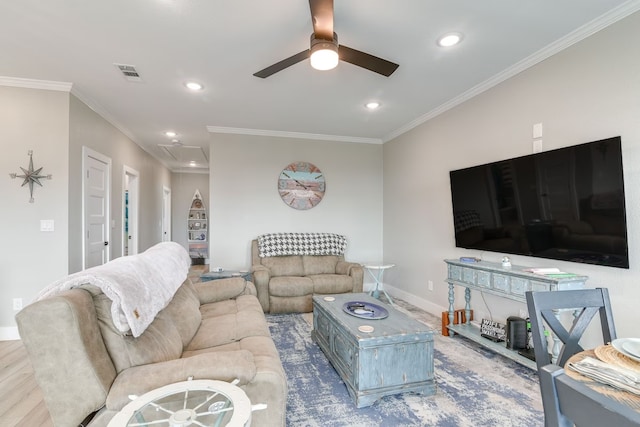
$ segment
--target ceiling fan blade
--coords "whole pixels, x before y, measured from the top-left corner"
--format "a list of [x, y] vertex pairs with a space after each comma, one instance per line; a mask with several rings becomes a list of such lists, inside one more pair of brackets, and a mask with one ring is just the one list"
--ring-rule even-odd
[[333, 40], [334, 28], [334, 13], [333, 0], [309, 0], [314, 32], [316, 38], [328, 40]]
[[257, 77], [264, 78], [268, 77], [291, 66], [308, 58], [310, 53], [309, 49], [301, 52], [283, 60], [272, 65], [264, 69], [253, 74], [253, 75]]
[[399, 67], [399, 65], [375, 56], [353, 49], [343, 45], [339, 45], [338, 50], [340, 60], [351, 63], [352, 64], [364, 68], [382, 75], [388, 77]]

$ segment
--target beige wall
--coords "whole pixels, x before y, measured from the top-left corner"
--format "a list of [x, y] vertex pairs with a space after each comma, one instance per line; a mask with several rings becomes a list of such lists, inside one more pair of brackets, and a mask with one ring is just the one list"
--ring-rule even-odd
[[[0, 193], [1, 197], [0, 223], [0, 338], [16, 338], [12, 298], [22, 298], [27, 305], [44, 285], [54, 278], [66, 275], [68, 260], [68, 154], [69, 92], [0, 86], [0, 145], [3, 153], [0, 157]], [[41, 174], [53, 174], [53, 180], [42, 179], [43, 186], [34, 185], [34, 203], [30, 203], [28, 186], [21, 187], [23, 179], [10, 179], [9, 172], [22, 173], [20, 167], [27, 169], [29, 164], [28, 150], [33, 150], [34, 169], [43, 168]], [[54, 232], [40, 232], [40, 220], [54, 220]]]
[[161, 220], [163, 193], [163, 186], [171, 187], [170, 171], [162, 165], [116, 128], [74, 96], [71, 96], [70, 113], [69, 164], [71, 179], [69, 185], [70, 226], [69, 231], [70, 256], [69, 263], [69, 272], [75, 272], [82, 269], [82, 235], [81, 231], [82, 217], [82, 147], [85, 146], [107, 157], [112, 160], [111, 195], [111, 216], [112, 222], [110, 246], [111, 259], [122, 256], [123, 196], [123, 178], [125, 165], [139, 172], [139, 184], [140, 204], [138, 226], [138, 251], [141, 252], [160, 241], [162, 233]]
[[[610, 291], [619, 336], [635, 336], [638, 324], [637, 303], [640, 299], [640, 128], [640, 63], [637, 51], [637, 41], [640, 37], [640, 13], [636, 13], [496, 87], [449, 111], [384, 145], [384, 260], [398, 262], [398, 267], [389, 275], [398, 291], [436, 314], [448, 307], [445, 264], [442, 259], [463, 256], [475, 256], [497, 262], [503, 254], [455, 249], [448, 171], [454, 169], [532, 153], [532, 125], [541, 122], [544, 130], [543, 145], [546, 150], [622, 135], [630, 261], [630, 270], [513, 256], [511, 261], [519, 265], [552, 266], [590, 276], [589, 287], [606, 286]], [[472, 302], [480, 317], [487, 317], [490, 309], [496, 321], [504, 321], [508, 315], [518, 315], [522, 305], [487, 295], [485, 306], [480, 295], [473, 293]], [[427, 291], [427, 279], [435, 283], [434, 291]]]
[[188, 250], [187, 231], [188, 216], [189, 210], [195, 191], [198, 189], [202, 196], [205, 207], [210, 210], [209, 189], [209, 174], [195, 173], [171, 173], [172, 202], [172, 236], [171, 240], [179, 243]]
[[[250, 265], [250, 241], [261, 234], [276, 232], [332, 232], [346, 235], [348, 239], [347, 260], [363, 262], [382, 259], [382, 145], [347, 143], [274, 137], [212, 134], [210, 146], [210, 229], [211, 235], [210, 264], [228, 269], [248, 269]], [[314, 208], [302, 211], [291, 208], [282, 201], [277, 190], [277, 182], [280, 172], [289, 164], [296, 161], [311, 162], [321, 169], [326, 179], [326, 192], [322, 201]]]
[[[124, 164], [140, 172], [140, 219], [139, 250], [144, 250], [161, 240], [162, 185], [170, 187], [170, 174], [168, 170], [114, 127], [66, 90], [51, 90], [10, 87], [0, 85], [0, 142], [4, 154], [0, 158], [0, 169], [7, 172], [20, 172], [20, 167], [27, 168], [29, 160], [26, 152], [33, 150], [34, 168], [43, 167], [42, 174], [53, 174], [53, 180], [42, 180], [43, 187], [34, 186], [34, 204], [28, 203], [29, 194], [27, 189], [21, 187], [21, 179], [0, 179], [2, 206], [0, 210], [0, 232], [2, 239], [0, 246], [0, 339], [17, 338], [12, 302], [13, 298], [22, 298], [25, 305], [31, 302], [40, 290], [53, 281], [81, 269], [82, 252], [81, 214], [82, 210], [81, 173], [82, 147], [84, 145], [112, 159], [112, 194], [111, 215], [115, 223], [110, 244], [112, 259], [121, 255], [122, 203], [122, 180]], [[54, 220], [54, 232], [40, 232], [40, 220]]]

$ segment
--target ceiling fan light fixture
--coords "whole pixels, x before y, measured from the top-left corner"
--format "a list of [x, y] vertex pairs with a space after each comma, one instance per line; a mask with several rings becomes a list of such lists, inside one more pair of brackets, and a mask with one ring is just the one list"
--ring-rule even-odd
[[330, 70], [336, 67], [339, 61], [337, 38], [334, 32], [334, 41], [327, 40], [315, 39], [312, 34], [312, 38], [310, 52], [310, 60], [311, 66], [315, 69], [323, 71], [326, 70]]

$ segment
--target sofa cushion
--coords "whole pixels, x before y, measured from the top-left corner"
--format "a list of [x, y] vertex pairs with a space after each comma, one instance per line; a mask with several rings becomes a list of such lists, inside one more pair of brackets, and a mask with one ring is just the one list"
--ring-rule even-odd
[[[185, 351], [192, 351], [226, 344], [253, 336], [262, 336], [271, 337], [261, 307], [254, 296], [241, 296], [236, 299], [218, 303], [211, 303], [203, 316], [201, 326], [197, 333], [187, 347]], [[220, 310], [215, 310], [217, 305], [223, 306]]]
[[262, 258], [261, 264], [268, 268], [269, 268], [271, 276], [304, 276], [304, 268], [301, 256], [276, 256], [274, 257], [270, 257]]
[[302, 257], [304, 271], [304, 275], [329, 274], [336, 274], [336, 265], [340, 257], [331, 255], [321, 256], [314, 256], [306, 255]]
[[230, 382], [236, 379], [240, 380], [239, 385], [244, 385], [253, 379], [256, 373], [256, 366], [250, 351], [240, 349], [235, 351], [221, 352], [210, 352], [165, 362], [129, 368], [122, 372], [116, 379], [112, 385], [106, 400], [106, 407], [110, 410], [120, 410], [130, 401], [129, 394], [140, 395], [157, 388], [173, 383], [185, 381], [191, 376], [195, 379], [213, 379]]
[[193, 284], [188, 278], [183, 285], [178, 290], [170, 303], [165, 309], [171, 317], [182, 340], [183, 348], [190, 342], [201, 324], [201, 315], [199, 310], [200, 304], [199, 299]]
[[221, 279], [197, 283], [194, 287], [202, 305], [204, 304], [226, 300], [235, 298], [240, 295], [256, 295], [255, 287], [250, 281], [246, 281], [243, 277], [232, 277]]
[[269, 294], [272, 296], [291, 297], [308, 295], [313, 293], [313, 283], [311, 279], [307, 277], [297, 276], [285, 276], [281, 277], [272, 277], [269, 283]]
[[351, 292], [353, 288], [353, 279], [349, 276], [333, 274], [325, 274], [321, 275], [317, 275], [309, 276], [313, 283], [313, 292], [317, 294], [327, 294]]
[[93, 295], [93, 299], [100, 329], [105, 345], [118, 373], [129, 367], [171, 360], [179, 358], [183, 350], [182, 338], [176, 326], [172, 317], [168, 312], [166, 308], [159, 312], [155, 319], [139, 338], [135, 338], [130, 335], [122, 335], [113, 324], [110, 307], [112, 302], [107, 296], [100, 292]]

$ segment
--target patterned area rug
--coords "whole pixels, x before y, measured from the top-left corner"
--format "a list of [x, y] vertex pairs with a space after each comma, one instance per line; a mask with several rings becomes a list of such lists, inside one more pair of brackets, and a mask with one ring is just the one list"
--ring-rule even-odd
[[544, 425], [544, 420], [537, 376], [535, 372], [489, 351], [463, 338], [443, 337], [440, 333], [440, 320], [402, 301], [396, 301], [402, 310], [435, 329], [435, 370], [437, 393], [431, 396], [408, 393], [384, 397], [369, 407], [357, 409], [344, 384], [323, 353], [311, 338], [310, 314], [267, 315], [270, 330], [280, 354], [289, 385], [287, 408], [287, 426], [351, 426], [403, 426], [464, 427], [492, 426], [499, 427], [518, 426], [535, 427]]

